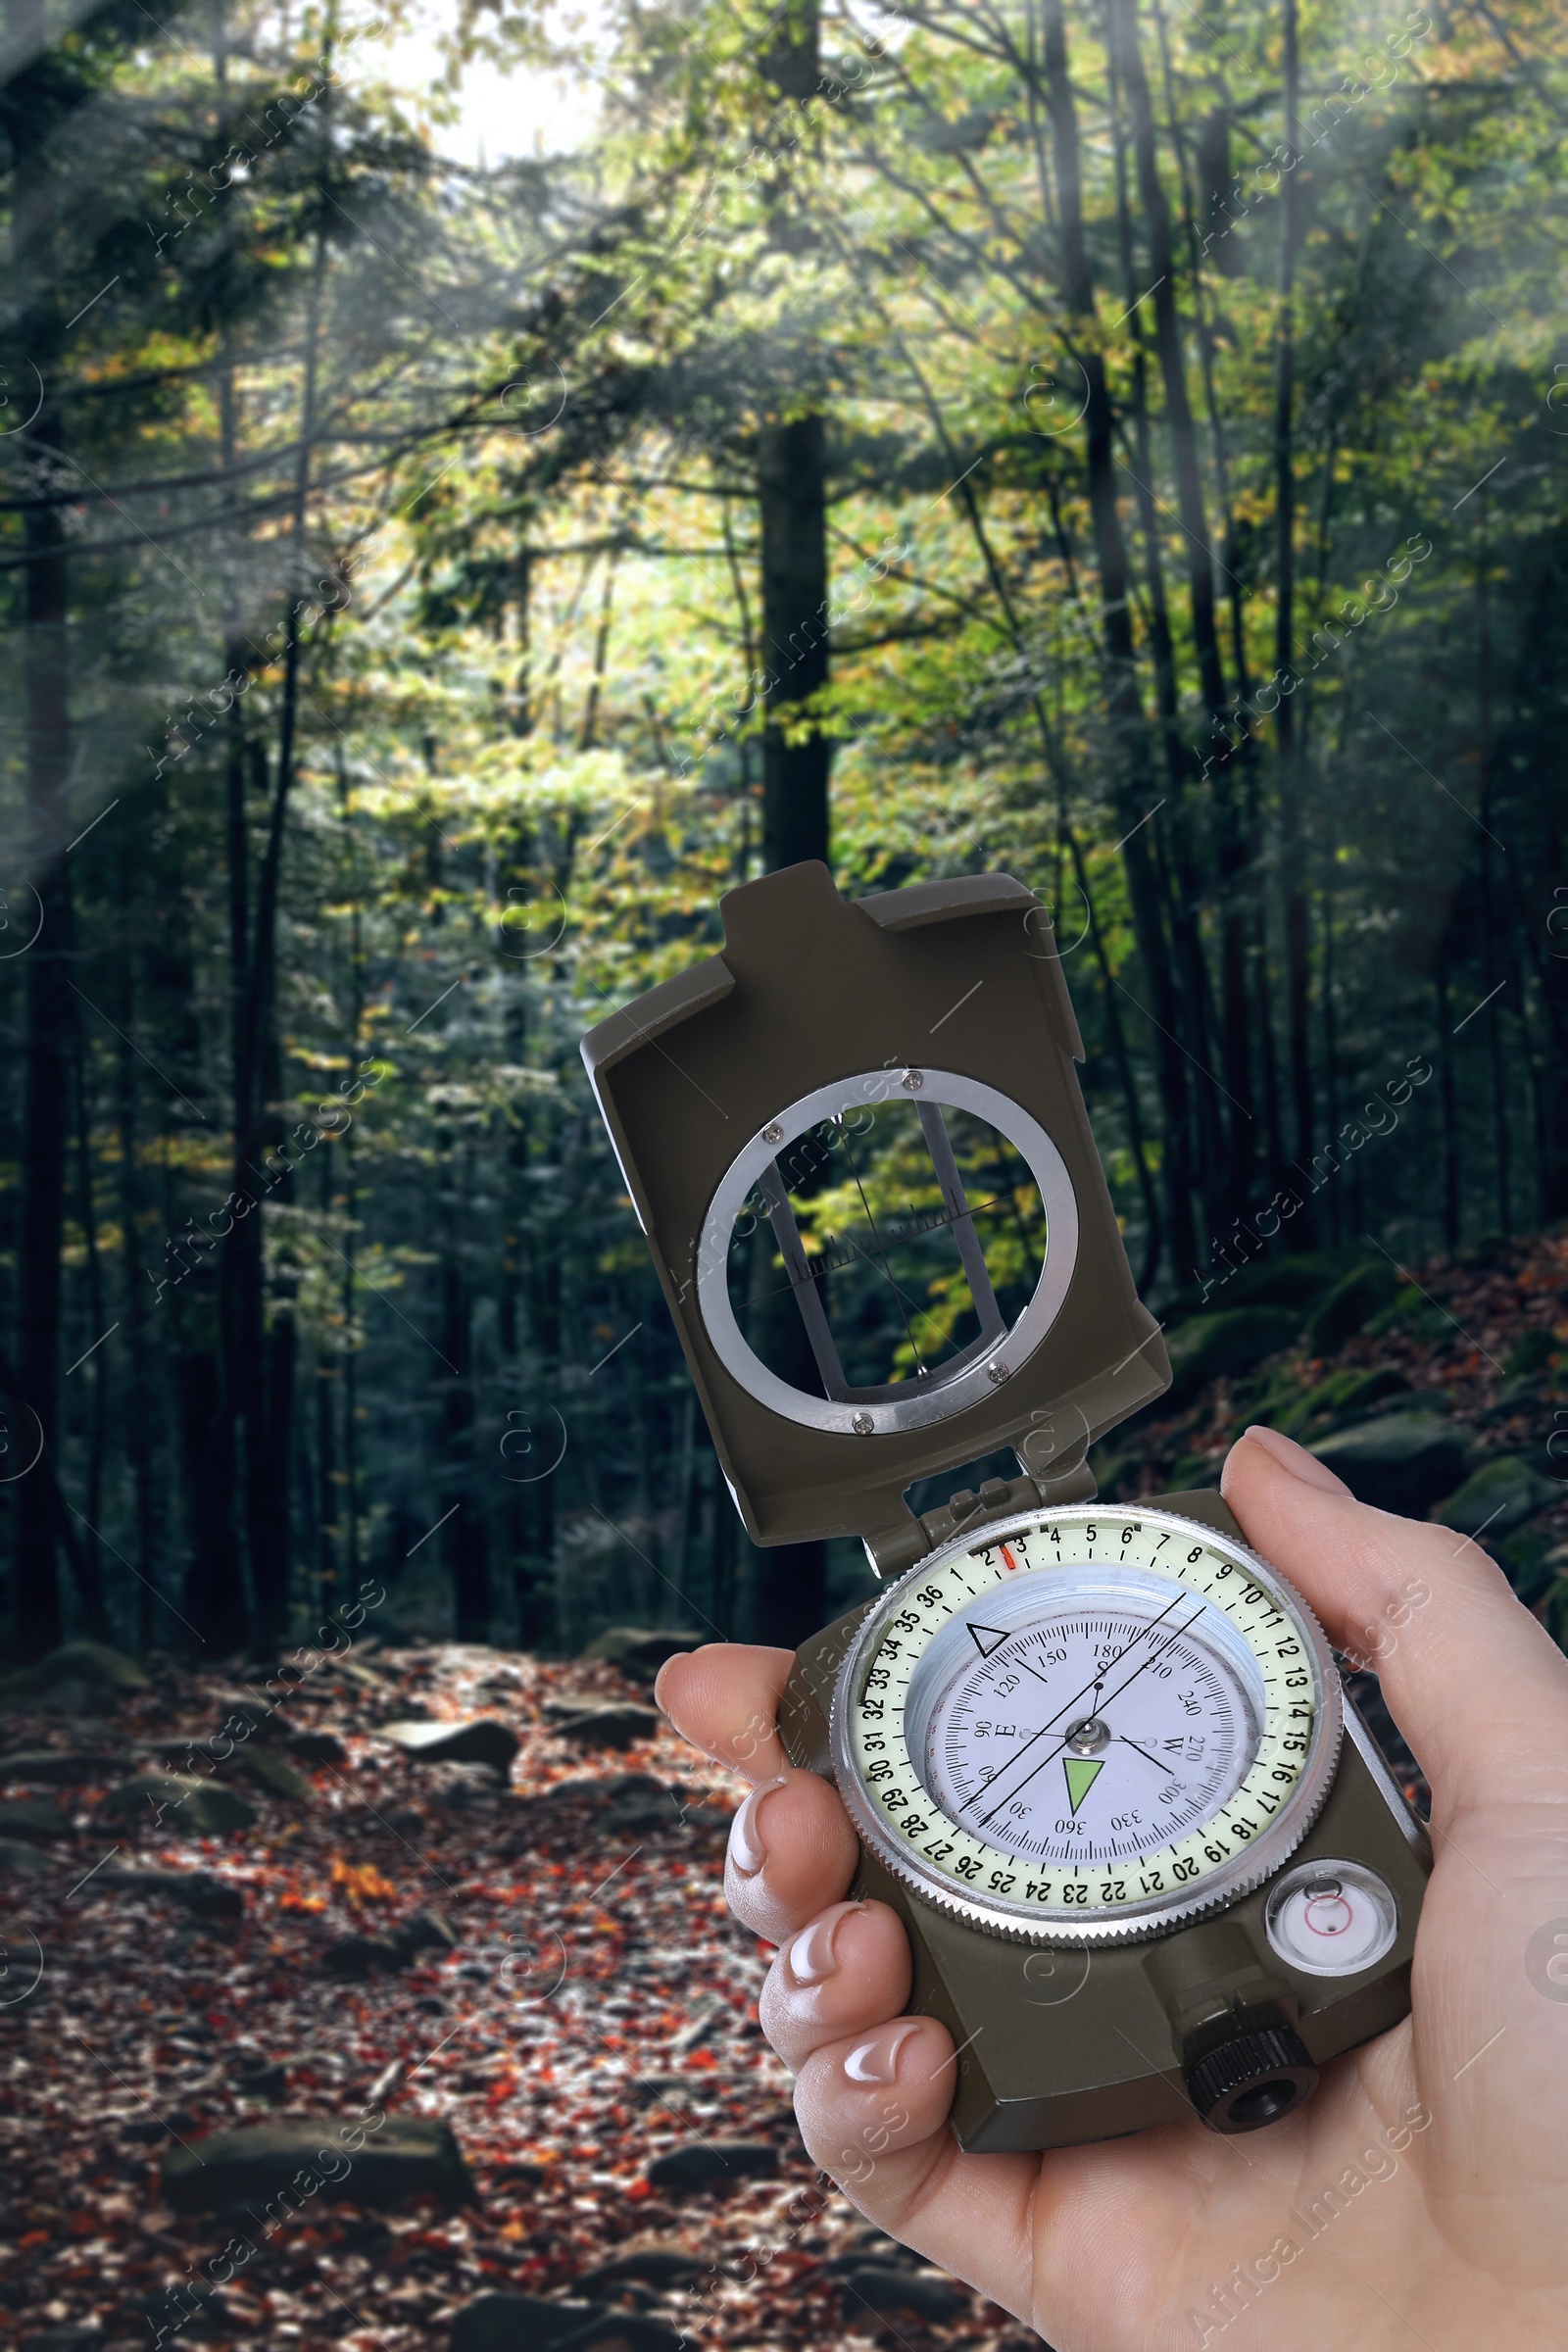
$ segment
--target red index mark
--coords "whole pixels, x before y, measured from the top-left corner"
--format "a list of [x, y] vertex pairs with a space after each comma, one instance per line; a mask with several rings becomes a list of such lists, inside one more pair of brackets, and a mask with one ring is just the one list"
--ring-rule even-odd
[[1008, 1573], [1015, 1572], [1018, 1564], [1013, 1557], [1007, 1545], [1004, 1543], [1001, 1546], [1002, 1555]]

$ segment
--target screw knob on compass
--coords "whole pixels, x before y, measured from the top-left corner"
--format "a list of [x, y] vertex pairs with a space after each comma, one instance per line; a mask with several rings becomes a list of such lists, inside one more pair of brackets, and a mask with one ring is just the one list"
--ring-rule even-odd
[[1308, 2097], [1317, 2084], [1318, 2072], [1300, 2038], [1289, 2028], [1270, 2028], [1241, 2034], [1206, 2055], [1190, 2069], [1186, 2079], [1189, 2095], [1202, 2120], [1214, 2131], [1231, 2136], [1270, 2124]]

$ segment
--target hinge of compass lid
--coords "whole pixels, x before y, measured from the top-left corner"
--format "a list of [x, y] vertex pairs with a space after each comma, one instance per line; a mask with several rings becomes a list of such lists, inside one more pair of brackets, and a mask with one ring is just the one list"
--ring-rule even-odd
[[1097, 1497], [1097, 1479], [1080, 1451], [1077, 1458], [1049, 1477], [1020, 1476], [1010, 1480], [989, 1478], [977, 1490], [960, 1490], [951, 1495], [947, 1504], [911, 1520], [907, 1527], [865, 1539], [865, 1548], [874, 1572], [882, 1579], [898, 1576], [935, 1548], [965, 1533], [979, 1530], [989, 1523], [1039, 1507], [1090, 1501]]

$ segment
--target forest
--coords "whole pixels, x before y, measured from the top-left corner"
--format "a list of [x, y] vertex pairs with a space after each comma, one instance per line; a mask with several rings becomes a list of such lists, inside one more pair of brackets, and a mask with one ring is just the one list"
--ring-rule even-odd
[[[0, 772], [0, 1560], [17, 1661], [85, 1639], [136, 1654], [264, 1661], [370, 1590], [399, 1633], [569, 1654], [618, 1623], [796, 1638], [865, 1582], [857, 1545], [760, 1552], [735, 1517], [578, 1053], [587, 1028], [720, 945], [722, 893], [799, 859], [825, 859], [845, 896], [1004, 868], [1047, 907], [1086, 1047], [1081, 1080], [1136, 1279], [1191, 1376], [1249, 1378], [1213, 1310], [1364, 1292], [1396, 1338], [1540, 1256], [1568, 1214], [1568, 542], [1562, 21], [1543, 0], [988, 0], [619, 1], [580, 20], [526, 0], [463, 1], [439, 20], [431, 85], [400, 88], [384, 60], [398, 9], [265, 0], [7, 0], [0, 144], [6, 224], [0, 491], [4, 752]], [[1475, 1341], [1542, 1496], [1560, 1479], [1561, 1252]], [[489, 163], [453, 161], [438, 134], [474, 79], [514, 73], [594, 86], [592, 133]], [[1300, 1308], [1251, 1390], [1206, 1391], [1212, 1410], [1316, 1411], [1338, 1347]], [[1165, 1415], [1170, 1443], [1108, 1444], [1101, 1487], [1194, 1483], [1219, 1455]], [[1450, 1403], [1479, 1427], [1479, 1357], [1442, 1356]], [[900, 1346], [888, 1304], [857, 1293], [861, 1337]]]

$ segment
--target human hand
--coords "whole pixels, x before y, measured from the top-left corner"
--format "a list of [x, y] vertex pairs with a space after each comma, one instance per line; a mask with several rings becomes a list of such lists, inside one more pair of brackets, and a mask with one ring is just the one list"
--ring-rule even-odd
[[[762, 1994], [761, 2024], [796, 2078], [795, 2107], [807, 2148], [872, 2221], [1025, 2320], [1062, 2352], [1164, 2352], [1207, 2346], [1459, 2352], [1493, 2340], [1516, 2352], [1559, 2352], [1568, 2332], [1568, 1988], [1548, 1981], [1539, 1931], [1568, 1919], [1568, 1663], [1474, 1544], [1358, 1503], [1328, 1468], [1276, 1432], [1250, 1430], [1227, 1458], [1222, 1491], [1252, 1546], [1293, 1581], [1339, 1648], [1354, 1654], [1381, 1628], [1376, 1657], [1387, 1701], [1432, 1786], [1435, 1863], [1413, 1957], [1411, 2017], [1374, 2041], [1328, 2064], [1306, 2106], [1240, 2140], [1211, 2133], [1196, 2117], [1118, 2140], [1029, 2155], [962, 2154], [948, 2127], [953, 2040], [936, 2019], [904, 2017], [911, 1964], [903, 1926], [886, 1905], [846, 1902], [858, 1846], [835, 1790], [812, 1773], [790, 1769], [775, 1729], [790, 1653], [722, 1643], [669, 1661], [657, 1698], [688, 1740], [755, 1784], [731, 1834], [726, 1892], [737, 1918], [779, 1948]], [[1430, 1588], [1431, 1602], [1410, 1613], [1412, 1579]]]

